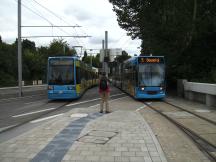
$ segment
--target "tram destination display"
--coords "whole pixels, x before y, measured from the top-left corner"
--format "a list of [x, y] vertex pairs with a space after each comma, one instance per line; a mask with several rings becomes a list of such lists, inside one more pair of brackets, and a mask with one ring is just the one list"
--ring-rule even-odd
[[164, 58], [160, 57], [162, 58], [156, 57], [139, 57], [138, 59], [138, 63], [142, 64], [145, 63], [164, 63]]

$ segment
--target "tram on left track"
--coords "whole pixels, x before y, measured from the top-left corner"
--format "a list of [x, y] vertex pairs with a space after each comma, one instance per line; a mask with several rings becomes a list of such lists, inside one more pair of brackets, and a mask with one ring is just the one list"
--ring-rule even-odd
[[81, 61], [80, 61], [78, 57], [58, 56], [60, 57], [49, 57], [48, 59], [47, 76], [48, 92], [47, 90], [48, 95], [48, 99], [54, 100], [59, 99], [76, 99], [82, 96], [87, 89], [92, 87], [98, 84], [98, 69], [86, 64]]

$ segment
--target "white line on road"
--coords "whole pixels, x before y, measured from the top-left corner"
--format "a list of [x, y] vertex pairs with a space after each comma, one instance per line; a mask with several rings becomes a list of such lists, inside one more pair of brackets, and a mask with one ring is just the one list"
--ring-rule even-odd
[[46, 100], [42, 100], [40, 101], [35, 101], [26, 103], [24, 104], [29, 104], [38, 103], [43, 101], [47, 101]]
[[63, 113], [61, 114], [59, 114], [47, 117], [35, 120], [29, 122], [32, 123], [36, 123], [46, 120], [50, 119], [63, 115]]
[[32, 98], [38, 96], [43, 96], [46, 94], [37, 94], [39, 95], [35, 95], [20, 97], [16, 97], [4, 99], [5, 98], [1, 99], [0, 98], [0, 103], [6, 101], [12, 101], [22, 99], [28, 98]]
[[[102, 99], [100, 98], [95, 98], [95, 99], [84, 101], [70, 104], [66, 105], [67, 106], [72, 106], [80, 104], [94, 101]], [[118, 96], [126, 93], [119, 93], [121, 94], [116, 94], [109, 97]]]
[[[111, 102], [124, 98], [129, 97], [127, 96], [123, 96], [125, 97], [116, 98], [118, 99], [109, 100], [109, 102]], [[101, 104], [98, 104], [94, 105], [89, 107], [89, 108], [92, 107], [99, 106]]]
[[14, 125], [12, 125], [5, 127], [0, 128], [0, 132], [1, 132], [9, 128], [16, 126], [16, 124]]
[[57, 108], [48, 108], [50, 109], [45, 109], [37, 111], [35, 111], [27, 113], [16, 115], [12, 116], [13, 118], [25, 116], [34, 114], [46, 111], [49, 111]]
[[141, 106], [141, 107], [136, 109], [136, 111], [139, 111], [146, 107], [146, 105], [145, 105]]
[[[50, 119], [63, 115], [63, 113], [61, 114], [59, 114], [47, 117], [39, 119], [34, 120], [29, 123], [35, 123]], [[124, 98], [129, 97], [127, 96], [123, 96], [125, 97], [122, 97], [115, 99], [109, 101], [111, 102]], [[100, 104], [97, 104], [95, 105], [89, 107], [93, 107], [98, 105]], [[113, 96], [117, 96], [118, 95], [113, 95]], [[123, 92], [122, 94], [124, 94]], [[121, 94], [117, 94], [119, 95]]]
[[120, 100], [120, 99], [128, 97], [129, 96], [123, 96], [125, 97], [121, 97], [116, 99], [110, 100], [110, 102], [117, 101], [115, 100]]
[[93, 105], [88, 108], [90, 108], [95, 107], [101, 105], [99, 104], [95, 104], [97, 105]]

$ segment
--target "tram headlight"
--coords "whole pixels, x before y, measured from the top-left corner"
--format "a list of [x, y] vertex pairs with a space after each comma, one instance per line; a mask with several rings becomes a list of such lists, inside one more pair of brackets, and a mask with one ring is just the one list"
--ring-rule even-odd
[[75, 90], [75, 87], [71, 86], [68, 86], [67, 89], [70, 90]]
[[146, 89], [143, 87], [140, 89], [143, 91]]
[[54, 89], [53, 86], [48, 86], [48, 90], [53, 90]]
[[160, 87], [161, 92], [163, 89], [163, 87]]

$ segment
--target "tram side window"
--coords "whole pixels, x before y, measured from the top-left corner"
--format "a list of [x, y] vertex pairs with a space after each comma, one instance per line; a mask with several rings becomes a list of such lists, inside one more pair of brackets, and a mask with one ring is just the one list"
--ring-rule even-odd
[[85, 73], [85, 71], [83, 67], [82, 70], [82, 79], [85, 80], [86, 80]]
[[86, 69], [84, 73], [85, 73], [85, 79], [88, 80], [88, 73]]
[[80, 84], [81, 82], [81, 71], [80, 67], [76, 67], [76, 84]]
[[132, 67], [132, 71], [133, 75], [132, 73], [133, 77], [133, 85], [136, 86], [137, 84], [137, 77], [136, 66], [134, 66]]

